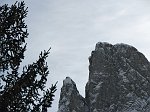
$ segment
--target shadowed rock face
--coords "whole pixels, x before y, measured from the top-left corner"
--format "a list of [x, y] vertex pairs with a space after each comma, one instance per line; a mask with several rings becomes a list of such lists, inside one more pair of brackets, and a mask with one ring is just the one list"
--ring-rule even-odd
[[[64, 111], [60, 110], [60, 108], [63, 104], [64, 103], [59, 103], [59, 112], [150, 112], [150, 64], [149, 62], [142, 53], [141, 53], [135, 48], [131, 46], [124, 44], [120, 44], [112, 45], [108, 43], [104, 43], [98, 42], [100, 43], [97, 43], [94, 51], [92, 51], [89, 61], [90, 65], [89, 66], [89, 79], [86, 86], [86, 97], [84, 98], [79, 95], [78, 91], [75, 85], [74, 91], [75, 91], [72, 98], [71, 95], [66, 95], [67, 91], [63, 88], [66, 88], [65, 84], [63, 84], [61, 95], [60, 100], [60, 102], [62, 102], [62, 98], [63, 96], [68, 97], [67, 101], [69, 101], [68, 105], [72, 105], [71, 107], [67, 106], [63, 108], [73, 109], [68, 111]], [[75, 108], [81, 106], [77, 109], [79, 110], [73, 108]], [[87, 104], [88, 106], [90, 108], [87, 108]]]

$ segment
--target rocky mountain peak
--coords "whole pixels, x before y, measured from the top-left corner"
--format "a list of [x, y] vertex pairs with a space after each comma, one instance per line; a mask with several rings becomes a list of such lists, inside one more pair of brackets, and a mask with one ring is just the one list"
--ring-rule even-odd
[[100, 48], [107, 49], [108, 49], [112, 47], [112, 45], [106, 42], [99, 42], [96, 44], [95, 51], [102, 49]]
[[69, 77], [65, 77], [67, 78], [63, 81], [63, 87], [62, 85], [61, 91], [59, 103], [59, 108], [58, 112], [89, 112], [87, 111], [88, 109], [85, 99], [80, 95], [78, 90], [77, 90], [75, 82]]
[[[70, 108], [74, 108], [71, 110], [67, 111], [58, 111], [61, 112], [73, 112], [73, 109], [76, 112], [149, 112], [150, 110], [150, 64], [149, 62], [142, 53], [141, 53], [134, 47], [123, 43], [114, 45], [104, 42], [98, 42], [96, 45], [95, 49], [91, 54], [89, 61], [90, 65], [89, 66], [89, 79], [86, 86], [86, 95], [84, 99], [79, 93], [74, 82], [69, 78], [66, 78], [63, 85], [60, 100], [61, 103], [62, 101], [62, 97], [64, 97], [69, 98], [65, 101], [69, 101], [68, 105], [73, 104], [73, 106], [69, 107], [70, 106], [64, 108], [72, 109]], [[70, 89], [73, 91], [71, 94], [67, 94]], [[74, 107], [78, 107], [78, 111], [76, 108]]]
[[63, 84], [64, 86], [71, 85], [73, 86], [71, 87], [75, 86], [76, 88], [76, 85], [74, 81], [69, 77], [65, 77], [67, 78], [63, 81]]

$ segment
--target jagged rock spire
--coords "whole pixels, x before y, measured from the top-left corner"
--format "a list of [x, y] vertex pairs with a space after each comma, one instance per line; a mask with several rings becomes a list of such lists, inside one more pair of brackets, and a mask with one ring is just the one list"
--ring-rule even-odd
[[92, 51], [89, 61], [90, 65], [89, 66], [89, 79], [86, 86], [86, 95], [84, 99], [79, 93], [77, 89], [75, 84], [69, 77], [64, 80], [59, 103], [59, 112], [150, 112], [150, 64], [149, 62], [142, 53], [140, 53], [137, 49], [132, 46], [125, 44], [119, 44], [113, 45], [105, 42], [105, 43], [101, 42], [97, 43], [94, 51]]
[[77, 91], [76, 85], [73, 80], [69, 77], [65, 77], [67, 78], [63, 81], [63, 88], [62, 86], [61, 91], [59, 103], [59, 108], [58, 112], [89, 112], [87, 111], [88, 109], [85, 99], [80, 95], [78, 89]]

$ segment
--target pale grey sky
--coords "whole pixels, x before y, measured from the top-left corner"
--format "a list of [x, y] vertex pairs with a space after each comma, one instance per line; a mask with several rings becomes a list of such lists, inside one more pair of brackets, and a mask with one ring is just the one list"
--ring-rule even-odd
[[[39, 52], [52, 46], [51, 53], [47, 60], [49, 65], [50, 71], [50, 76], [47, 85], [48, 86], [58, 81], [58, 85], [55, 100], [53, 103], [53, 107], [48, 111], [56, 112], [58, 108], [58, 101], [62, 84], [63, 79], [67, 76], [71, 77], [76, 83], [78, 89], [80, 93], [84, 96], [84, 91], [85, 85], [88, 80], [88, 58], [92, 50], [94, 50], [95, 44], [100, 41], [103, 42], [108, 42], [113, 44], [120, 43], [124, 43], [129, 44], [137, 48], [141, 52], [150, 60], [150, 12], [150, 0], [43, 0], [45, 1], [37, 0], [25, 0], [26, 4], [29, 8], [28, 17], [26, 18], [26, 22], [28, 26], [30, 36], [27, 40], [28, 44], [24, 64], [31, 63], [37, 59]], [[9, 3], [15, 3], [15, 0], [1, 0], [0, 4]]]

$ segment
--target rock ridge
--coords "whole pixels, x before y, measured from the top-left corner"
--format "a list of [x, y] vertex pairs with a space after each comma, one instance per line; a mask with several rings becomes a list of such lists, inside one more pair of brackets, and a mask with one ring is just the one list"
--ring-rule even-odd
[[[146, 57], [134, 47], [123, 43], [119, 44], [112, 45], [112, 44], [105, 42], [98, 42], [96, 45], [94, 52], [93, 50], [89, 59], [89, 79], [86, 85], [85, 90], [86, 95], [84, 99], [79, 93], [76, 87], [76, 85], [72, 80], [71, 78], [67, 77], [64, 81], [63, 86], [61, 90], [61, 92], [59, 104], [59, 111], [57, 112], [150, 112], [150, 64]], [[71, 94], [67, 94], [69, 90], [73, 92]], [[71, 84], [73, 86], [68, 86]]]

